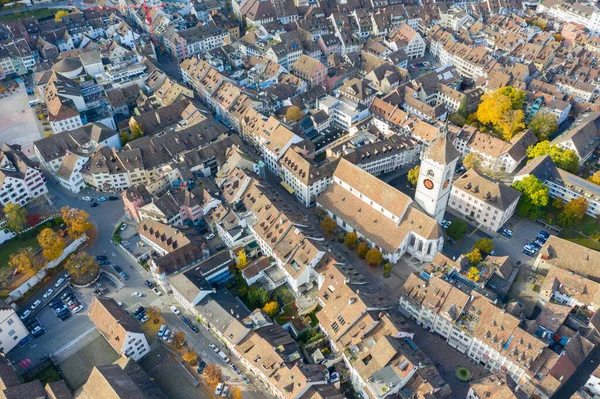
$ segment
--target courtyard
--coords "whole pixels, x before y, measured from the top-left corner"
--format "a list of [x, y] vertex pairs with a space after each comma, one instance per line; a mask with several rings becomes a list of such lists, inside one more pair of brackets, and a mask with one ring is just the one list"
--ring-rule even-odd
[[29, 107], [29, 101], [35, 99], [35, 97], [27, 95], [25, 91], [21, 89], [17, 89], [17, 91], [7, 96], [0, 98], [0, 141], [4, 143], [21, 145], [24, 153], [28, 156], [32, 156], [33, 152], [32, 148], [33, 142], [43, 137], [43, 131], [41, 123], [38, 121], [35, 109]]

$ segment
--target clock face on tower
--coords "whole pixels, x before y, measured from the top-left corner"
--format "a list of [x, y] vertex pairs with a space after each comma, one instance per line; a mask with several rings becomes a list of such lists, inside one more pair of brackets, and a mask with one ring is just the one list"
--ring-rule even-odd
[[430, 179], [425, 179], [423, 182], [424, 187], [430, 190], [434, 188], [434, 184], [432, 180]]
[[450, 182], [450, 181], [448, 178], [443, 184], [442, 188], [445, 189], [447, 188]]

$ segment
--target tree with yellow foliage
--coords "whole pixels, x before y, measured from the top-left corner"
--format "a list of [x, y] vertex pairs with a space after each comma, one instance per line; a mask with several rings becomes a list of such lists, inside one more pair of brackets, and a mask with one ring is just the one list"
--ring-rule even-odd
[[269, 317], [273, 317], [277, 315], [278, 314], [280, 310], [279, 305], [277, 301], [273, 301], [266, 303], [263, 308], [263, 310]]
[[37, 239], [39, 244], [43, 249], [43, 256], [49, 261], [56, 259], [61, 255], [65, 247], [65, 243], [63, 238], [58, 235], [55, 231], [49, 228], [45, 228], [38, 234]]
[[472, 251], [466, 254], [465, 255], [471, 265], [475, 265], [479, 264], [482, 260], [482, 255], [479, 249], [475, 248]]
[[481, 156], [478, 154], [474, 152], [470, 152], [463, 160], [463, 166], [468, 169], [476, 169], [480, 166], [481, 162]]
[[23, 273], [28, 273], [35, 272], [35, 269], [33, 263], [31, 254], [29, 250], [22, 248], [17, 253], [11, 254], [8, 262], [9, 266]]
[[600, 185], [600, 171], [598, 171], [593, 174], [593, 175], [588, 178], [588, 180], [595, 184]]
[[475, 267], [471, 267], [468, 272], [466, 277], [476, 282], [479, 281], [480, 275], [479, 270]]
[[183, 359], [191, 365], [193, 365], [196, 363], [197, 359], [197, 354], [195, 351], [191, 350], [190, 350], [183, 355]]
[[92, 256], [83, 251], [71, 255], [68, 259], [65, 264], [65, 269], [75, 278], [84, 276], [88, 274], [93, 275], [97, 274], [99, 271], [99, 265]]
[[247, 266], [248, 262], [245, 250], [242, 247], [237, 254], [237, 260], [236, 267], [240, 270], [241, 270]]
[[286, 119], [291, 122], [296, 122], [300, 120], [302, 116], [302, 111], [298, 106], [292, 105], [287, 109], [286, 114]]
[[232, 391], [232, 395], [231, 398], [234, 399], [243, 399], [242, 394], [242, 393], [239, 387], [234, 387]]
[[482, 124], [490, 126], [496, 131], [501, 134], [505, 140], [509, 140], [520, 131], [525, 128], [524, 115], [522, 109], [525, 98], [525, 94], [522, 90], [508, 86], [486, 93], [483, 95], [476, 114], [477, 118]]
[[207, 383], [212, 386], [216, 385], [220, 382], [222, 374], [221, 368], [218, 365], [210, 363], [205, 367], [204, 372], [205, 378]]
[[55, 18], [54, 18], [56, 22], [60, 22], [62, 19], [64, 17], [69, 15], [69, 11], [64, 10], [60, 10], [55, 14]]
[[10, 202], [5, 205], [4, 210], [3, 210], [7, 221], [9, 229], [17, 233], [19, 233], [24, 230], [26, 223], [26, 219], [27, 213], [26, 209], [15, 203]]
[[79, 237], [83, 235], [91, 226], [91, 224], [88, 220], [89, 216], [86, 211], [79, 209], [66, 206], [61, 209], [61, 215], [63, 220], [67, 227], [68, 234], [74, 237]]
[[144, 133], [143, 128], [140, 123], [136, 122], [133, 122], [130, 127], [130, 130], [133, 138], [136, 139], [143, 137]]

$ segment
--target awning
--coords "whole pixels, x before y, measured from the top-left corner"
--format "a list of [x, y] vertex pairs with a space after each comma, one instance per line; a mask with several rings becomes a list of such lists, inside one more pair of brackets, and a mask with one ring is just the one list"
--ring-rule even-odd
[[291, 194], [294, 194], [294, 190], [286, 183], [283, 181], [282, 180], [280, 184]]

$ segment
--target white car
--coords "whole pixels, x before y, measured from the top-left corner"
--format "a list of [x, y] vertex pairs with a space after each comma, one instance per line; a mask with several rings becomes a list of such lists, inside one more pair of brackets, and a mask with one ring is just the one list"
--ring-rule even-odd
[[211, 240], [216, 237], [215, 236], [215, 235], [216, 234], [213, 233], [209, 234], [206, 238], [207, 240]]
[[171, 331], [167, 329], [163, 334], [163, 338], [162, 336], [163, 341], [167, 341], [171, 332]]
[[61, 277], [55, 284], [55, 288], [57, 288], [65, 282], [65, 278], [63, 278]]
[[32, 310], [36, 309], [42, 302], [39, 300], [37, 300], [32, 304], [31, 309]]
[[82, 197], [83, 202], [84, 201], [91, 202], [92, 200], [93, 199], [89, 196], [86, 196]]
[[120, 228], [121, 231], [125, 230], [127, 227], [128, 226], [124, 223], [123, 223]]
[[149, 320], [149, 316], [148, 315], [144, 315], [140, 321], [142, 322], [140, 323], [144, 323]]
[[72, 308], [72, 313], [74, 313], [74, 314], [79, 312], [83, 309], [83, 305], [79, 304], [81, 305], [79, 305], [73, 309]]
[[44, 293], [43, 298], [45, 299], [49, 297], [54, 291], [51, 287], [50, 289], [49, 289]]
[[23, 312], [23, 313], [20, 317], [21, 320], [23, 320], [27, 318], [31, 313], [32, 312], [28, 309]]
[[228, 385], [225, 385], [221, 395], [222, 397], [226, 397], [228, 392]]
[[132, 296], [136, 297], [140, 297], [140, 298], [144, 296], [144, 294], [138, 292], [134, 292], [133, 291]]
[[220, 395], [222, 391], [223, 387], [223, 383], [219, 383], [216, 388], [215, 393], [216, 395]]
[[213, 343], [209, 343], [209, 347], [216, 353], [220, 352], [219, 351], [219, 350]]
[[176, 315], [180, 315], [181, 313], [177, 307], [173, 305], [171, 306], [170, 307], [170, 308]]
[[159, 338], [162, 337], [162, 336], [167, 328], [167, 326], [165, 325], [161, 325], [160, 329], [159, 327], [158, 336]]
[[161, 296], [162, 294], [160, 290], [156, 287], [153, 287], [152, 290], [157, 296]]

